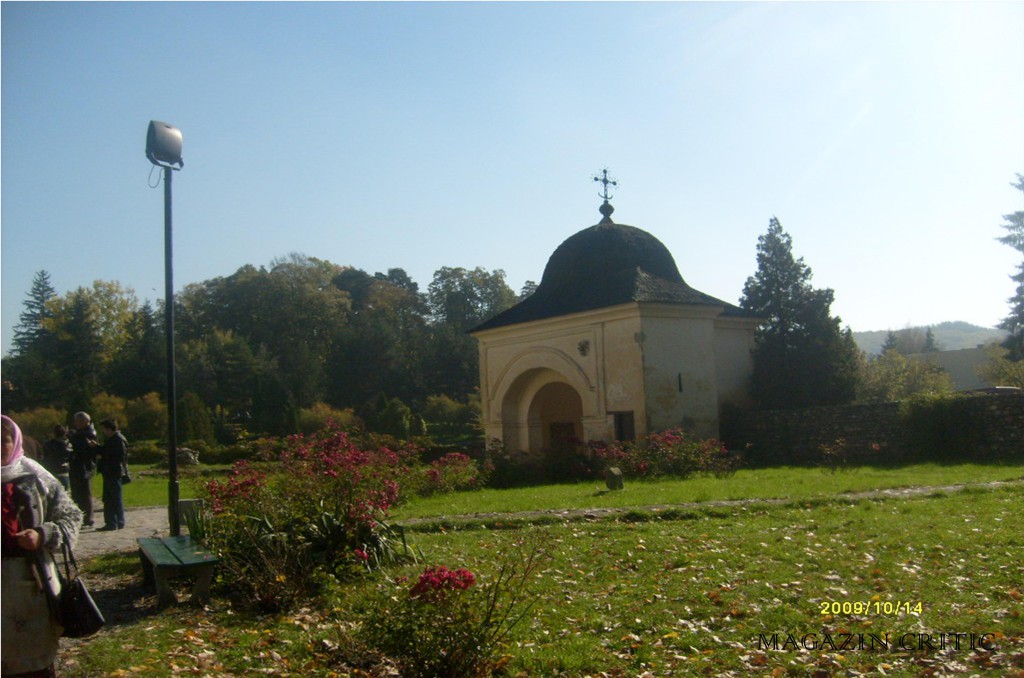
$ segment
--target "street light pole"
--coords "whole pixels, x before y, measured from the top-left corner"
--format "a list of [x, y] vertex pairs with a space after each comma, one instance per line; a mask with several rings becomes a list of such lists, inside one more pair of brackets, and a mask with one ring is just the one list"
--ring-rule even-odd
[[168, 511], [170, 536], [180, 536], [180, 517], [178, 507], [180, 494], [177, 459], [175, 350], [174, 343], [174, 299], [173, 276], [172, 219], [172, 167], [163, 166], [164, 182], [165, 262], [165, 314], [167, 370], [168, 448], [169, 479], [168, 492]]
[[180, 517], [178, 508], [180, 493], [179, 489], [177, 455], [175, 354], [174, 349], [174, 304], [172, 226], [172, 172], [184, 167], [181, 155], [182, 137], [180, 130], [168, 124], [154, 120], [150, 122], [147, 134], [146, 156], [154, 165], [163, 168], [164, 190], [165, 270], [165, 317], [166, 335], [169, 485], [168, 490], [168, 514], [170, 535], [174, 537], [180, 536]]

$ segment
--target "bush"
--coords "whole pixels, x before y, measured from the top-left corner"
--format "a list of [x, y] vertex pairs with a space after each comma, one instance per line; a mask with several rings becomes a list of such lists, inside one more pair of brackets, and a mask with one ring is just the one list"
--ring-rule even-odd
[[125, 413], [127, 420], [124, 427], [127, 435], [134, 439], [155, 439], [166, 438], [168, 431], [168, 416], [166, 406], [156, 392], [150, 392], [144, 396], [128, 401], [125, 406]]
[[501, 441], [493, 437], [489, 442], [485, 452], [483, 468], [488, 477], [488, 484], [493, 487], [502, 488], [525, 486], [532, 484], [536, 484], [545, 477], [546, 472], [540, 459], [520, 452], [513, 452], [506, 449]]
[[431, 463], [424, 471], [424, 480], [419, 489], [419, 493], [426, 496], [433, 494], [443, 493], [476, 488], [485, 484], [487, 474], [481, 470], [477, 463], [467, 455], [456, 452], [447, 454]]
[[42, 407], [22, 412], [11, 412], [8, 416], [17, 423], [24, 436], [31, 437], [42, 443], [51, 439], [53, 427], [59, 424], [67, 425], [68, 417], [66, 412], [51, 407]]
[[325, 403], [319, 402], [308, 408], [300, 408], [298, 418], [298, 429], [300, 433], [311, 434], [325, 428], [332, 422], [341, 429], [350, 430], [354, 429], [358, 423], [358, 419], [351, 408], [339, 410]]
[[117, 421], [120, 428], [130, 431], [131, 423], [126, 414], [127, 401], [120, 397], [101, 392], [93, 397], [88, 411], [95, 426], [99, 430], [99, 422], [109, 418]]
[[220, 556], [223, 582], [237, 593], [243, 601], [269, 611], [288, 610], [304, 597], [318, 593], [326, 581], [348, 579], [362, 571], [395, 561], [398, 557], [385, 522], [388, 510], [398, 499], [400, 483], [411, 474], [415, 456], [406, 450], [379, 449], [359, 449], [344, 432], [330, 427], [313, 436], [297, 436], [289, 438], [279, 463], [270, 470], [261, 470], [245, 462], [238, 462], [227, 479], [210, 481], [204, 489], [210, 512], [205, 525], [209, 548]]
[[404, 440], [409, 438], [411, 425], [412, 415], [411, 409], [396, 397], [387, 402], [385, 407], [377, 412], [377, 419], [376, 428], [377, 432], [392, 436]]
[[239, 461], [257, 459], [252, 448], [244, 445], [235, 444], [231, 445], [212, 446], [208, 449], [201, 458], [201, 462], [208, 465], [219, 464], [233, 464]]
[[215, 438], [214, 424], [209, 410], [199, 395], [189, 391], [179, 397], [178, 408], [176, 415], [179, 437], [183, 439], [194, 440], [198, 439], [213, 442]]
[[637, 478], [667, 476], [686, 478], [698, 472], [724, 476], [731, 475], [742, 463], [741, 457], [737, 454], [729, 452], [721, 442], [715, 439], [695, 440], [679, 429], [672, 429], [667, 431], [649, 434], [634, 441], [624, 443], [591, 443], [591, 451], [596, 470], [602, 473], [608, 467], [617, 466], [627, 475]]
[[135, 464], [167, 464], [167, 458], [168, 452], [166, 444], [160, 445], [156, 440], [130, 440], [129, 445], [128, 454], [129, 462]]
[[503, 664], [498, 653], [506, 636], [525, 616], [536, 600], [529, 592], [529, 584], [546, 556], [538, 547], [525, 553], [511, 553], [503, 556], [495, 575], [479, 584], [475, 574], [464, 568], [452, 569], [442, 566], [427, 567], [411, 586], [405, 579], [386, 585], [363, 627], [363, 635], [367, 644], [396, 662], [403, 676], [410, 678], [468, 678], [491, 675]]

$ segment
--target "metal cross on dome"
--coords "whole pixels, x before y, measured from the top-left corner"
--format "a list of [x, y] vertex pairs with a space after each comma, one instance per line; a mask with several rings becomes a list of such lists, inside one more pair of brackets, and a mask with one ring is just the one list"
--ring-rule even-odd
[[601, 171], [601, 176], [594, 176], [593, 179], [595, 182], [599, 182], [603, 184], [603, 189], [602, 193], [599, 193], [599, 197], [601, 197], [607, 202], [612, 197], [608, 192], [608, 186], [617, 186], [617, 181], [610, 179], [609, 180], [607, 167]]

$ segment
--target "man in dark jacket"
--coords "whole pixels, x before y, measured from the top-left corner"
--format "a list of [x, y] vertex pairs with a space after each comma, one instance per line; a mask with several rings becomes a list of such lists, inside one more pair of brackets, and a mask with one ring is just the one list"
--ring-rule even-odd
[[66, 491], [70, 491], [69, 466], [71, 456], [73, 451], [70, 443], [67, 438], [67, 428], [62, 425], [56, 425], [52, 432], [52, 438], [44, 444], [42, 463], [45, 468], [58, 479]]
[[92, 496], [90, 483], [95, 471], [95, 450], [97, 435], [89, 414], [84, 412], [77, 412], [73, 417], [74, 430], [69, 437], [72, 447], [72, 454], [69, 466], [70, 481], [72, 498], [83, 513], [83, 526], [93, 526]]
[[103, 498], [104, 526], [98, 531], [110, 531], [123, 529], [125, 525], [125, 515], [122, 490], [122, 479], [126, 473], [127, 455], [127, 441], [119, 431], [117, 422], [112, 419], [107, 419], [100, 423], [105, 439], [99, 451], [98, 470], [103, 477]]

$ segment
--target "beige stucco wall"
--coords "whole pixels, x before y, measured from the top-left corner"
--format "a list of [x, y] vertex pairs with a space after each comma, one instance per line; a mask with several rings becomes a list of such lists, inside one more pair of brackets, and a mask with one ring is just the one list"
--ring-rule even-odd
[[[632, 412], [636, 435], [680, 426], [700, 437], [718, 436], [718, 411], [723, 402], [745, 403], [750, 369], [754, 322], [719, 318], [720, 307], [631, 304], [478, 332], [482, 413], [486, 439], [500, 439], [507, 449], [535, 451], [549, 444], [548, 425], [578, 416], [577, 436], [584, 440], [613, 440], [615, 412]], [[569, 390], [558, 385], [566, 385], [579, 396], [578, 402]]]
[[528, 431], [529, 409], [538, 393], [548, 384], [561, 382], [571, 385], [580, 396], [582, 439], [587, 440], [611, 438], [611, 411], [643, 411], [643, 378], [634, 366], [640, 364], [641, 354], [636, 339], [640, 327], [636, 304], [594, 311], [488, 330], [474, 334], [478, 340], [482, 410], [486, 439], [501, 439], [507, 446], [524, 448], [537, 445], [537, 435]]
[[643, 366], [647, 411], [647, 431], [654, 431], [680, 427], [700, 437], [712, 437], [718, 434], [718, 406], [714, 325], [714, 319], [722, 309], [711, 307], [655, 306], [650, 304], [643, 309]]
[[949, 375], [955, 390], [969, 390], [990, 387], [995, 385], [982, 378], [977, 370], [992, 359], [985, 352], [984, 346], [975, 348], [962, 349], [910, 355], [908, 359], [922, 360], [936, 365], [946, 371]]
[[719, 407], [730, 405], [740, 407], [748, 407], [753, 403], [750, 394], [750, 380], [753, 369], [754, 334], [759, 321], [751, 318], [718, 318], [715, 323], [715, 348]]

